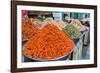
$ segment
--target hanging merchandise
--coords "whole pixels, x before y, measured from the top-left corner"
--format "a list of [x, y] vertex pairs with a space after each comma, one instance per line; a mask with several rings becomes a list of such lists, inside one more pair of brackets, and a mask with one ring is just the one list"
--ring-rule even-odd
[[52, 15], [53, 13], [54, 20], [62, 20], [63, 16], [62, 17], [62, 12], [53, 12]]
[[27, 14], [28, 14], [27, 10], [22, 10], [22, 17], [25, 18], [23, 17], [27, 18]]

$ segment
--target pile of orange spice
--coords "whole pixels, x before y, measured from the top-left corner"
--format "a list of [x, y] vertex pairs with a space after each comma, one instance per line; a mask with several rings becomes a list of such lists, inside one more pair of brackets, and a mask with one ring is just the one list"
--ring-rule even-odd
[[48, 24], [46, 25], [35, 34], [25, 45], [23, 49], [23, 51], [24, 55], [30, 58], [37, 59], [47, 59], [45, 60], [53, 59], [61, 57], [65, 55], [68, 55], [72, 50], [74, 46], [74, 45], [73, 41], [66, 36], [63, 31], [59, 30], [58, 27], [52, 24]]
[[35, 35], [35, 34], [38, 30], [38, 29], [35, 24], [33, 24], [31, 20], [28, 18], [23, 18], [22, 21], [22, 35], [23, 41], [29, 40], [31, 37]]

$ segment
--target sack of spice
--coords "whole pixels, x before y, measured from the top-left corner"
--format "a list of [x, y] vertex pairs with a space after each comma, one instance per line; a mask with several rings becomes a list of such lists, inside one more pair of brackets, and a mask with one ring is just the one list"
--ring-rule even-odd
[[40, 19], [36, 18], [29, 18], [30, 23], [34, 24], [37, 28], [40, 28], [42, 25], [42, 21]]
[[72, 20], [70, 24], [71, 24], [75, 27], [80, 31], [82, 31], [86, 30], [86, 27], [83, 25], [81, 23], [78, 19], [73, 19], [75, 20]]
[[55, 21], [59, 24], [60, 28], [63, 28], [67, 25], [66, 24], [63, 20], [57, 20]]
[[72, 39], [76, 39], [80, 37], [81, 36], [81, 32], [75, 27], [71, 24], [67, 24], [63, 29], [64, 33]]
[[61, 28], [59, 23], [58, 23], [54, 20], [52, 20], [54, 19], [50, 17], [48, 18], [47, 18], [44, 20], [42, 24], [42, 29], [45, 25], [50, 24], [52, 24], [56, 26], [61, 30], [63, 29]]

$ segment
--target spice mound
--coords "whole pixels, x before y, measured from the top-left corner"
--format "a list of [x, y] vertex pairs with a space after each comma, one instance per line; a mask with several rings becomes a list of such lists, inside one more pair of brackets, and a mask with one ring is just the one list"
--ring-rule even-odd
[[48, 60], [53, 59], [57, 59], [61, 57], [69, 54], [72, 50], [74, 46], [74, 45], [73, 41], [66, 36], [63, 31], [59, 30], [58, 27], [52, 24], [48, 24], [46, 25], [33, 36], [25, 45], [23, 49], [23, 54], [28, 57], [34, 59], [43, 59]]
[[63, 29], [63, 32], [67, 35], [72, 39], [76, 39], [81, 37], [82, 34], [81, 33], [75, 26], [72, 25], [74, 24], [70, 24], [66, 25]]
[[35, 34], [38, 30], [38, 29], [35, 24], [34, 24], [29, 20], [31, 19], [27, 19], [23, 18], [22, 21], [22, 35], [23, 41], [29, 40], [32, 36], [36, 35]]

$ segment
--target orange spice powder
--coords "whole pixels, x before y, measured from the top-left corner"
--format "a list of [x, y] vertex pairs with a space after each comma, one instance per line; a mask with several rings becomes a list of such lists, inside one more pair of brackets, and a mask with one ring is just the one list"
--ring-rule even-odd
[[34, 34], [38, 31], [38, 27], [37, 29], [36, 25], [33, 24], [30, 19], [23, 18], [22, 21], [22, 35], [23, 41], [28, 40], [33, 36], [36, 35]]
[[66, 36], [63, 31], [59, 30], [58, 27], [52, 24], [48, 24], [46, 25], [40, 30], [36, 33], [37, 34], [33, 36], [26, 44], [23, 49], [23, 51], [24, 55], [30, 58], [41, 59], [48, 59], [46, 60], [50, 59], [53, 59], [64, 56], [64, 55], [68, 55], [72, 50], [74, 46], [74, 45], [73, 41]]

